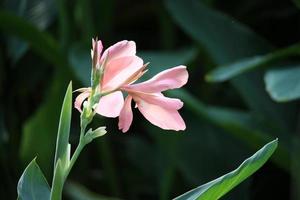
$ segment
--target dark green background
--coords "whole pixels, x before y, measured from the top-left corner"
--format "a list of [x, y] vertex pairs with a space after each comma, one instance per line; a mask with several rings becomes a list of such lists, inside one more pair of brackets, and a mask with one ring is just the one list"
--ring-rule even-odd
[[[123, 199], [171, 199], [190, 189], [216, 178], [232, 170], [264, 144], [278, 137], [280, 147], [269, 162], [252, 177], [229, 193], [224, 199], [250, 200], [269, 199], [300, 199], [299, 190], [300, 185], [299, 142], [299, 101], [295, 100], [282, 103], [275, 102], [265, 90], [264, 75], [268, 68], [283, 68], [287, 66], [299, 66], [299, 56], [289, 57], [238, 76], [229, 81], [221, 83], [209, 83], [205, 81], [205, 75], [218, 66], [238, 61], [244, 58], [263, 54], [295, 44], [300, 40], [300, 20], [299, 1], [281, 0], [167, 0], [163, 1], [147, 0], [17, 0], [1, 1], [0, 20], [0, 194], [0, 199], [16, 199], [16, 188], [17, 182], [27, 164], [37, 155], [37, 161], [50, 183], [51, 181], [58, 120], [63, 97], [69, 81], [73, 80], [73, 89], [89, 85], [91, 38], [98, 36], [106, 47], [124, 39], [136, 41], [138, 53], [146, 62], [150, 62], [147, 78], [167, 68], [182, 64], [187, 65], [190, 76], [188, 84], [181, 90], [167, 93], [167, 95], [180, 98], [186, 103], [181, 113], [186, 122], [187, 128], [184, 132], [165, 131], [153, 126], [135, 109], [133, 124], [129, 132], [124, 134], [117, 129], [117, 120], [96, 117], [92, 126], [106, 125], [109, 133], [93, 142], [84, 150], [71, 173], [64, 191], [65, 199], [106, 199], [112, 197]], [[73, 108], [73, 115], [70, 141], [74, 151], [79, 135], [79, 113]]]

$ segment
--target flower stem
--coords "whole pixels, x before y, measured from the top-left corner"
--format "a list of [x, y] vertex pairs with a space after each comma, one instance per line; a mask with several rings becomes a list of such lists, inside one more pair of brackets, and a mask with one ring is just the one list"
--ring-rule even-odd
[[87, 143], [84, 137], [85, 133], [85, 130], [87, 126], [87, 124], [83, 122], [85, 120], [81, 120], [81, 127], [79, 143], [71, 159], [68, 167], [65, 173], [65, 179], [66, 179], [74, 165], [78, 158], [81, 152]]

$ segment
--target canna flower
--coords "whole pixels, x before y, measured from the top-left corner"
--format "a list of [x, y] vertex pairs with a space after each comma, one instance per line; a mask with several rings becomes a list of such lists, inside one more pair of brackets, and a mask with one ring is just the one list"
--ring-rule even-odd
[[[180, 99], [166, 97], [161, 93], [170, 89], [179, 88], [186, 84], [188, 77], [188, 73], [185, 66], [178, 66], [164, 71], [158, 74], [149, 80], [141, 83], [134, 84], [146, 71], [146, 65], [143, 64], [143, 60], [136, 55], [136, 47], [134, 41], [121, 41], [110, 47], [101, 55], [102, 49], [102, 42], [93, 40], [93, 48], [91, 53], [93, 62], [93, 70], [100, 71], [103, 75], [97, 84], [97, 89], [102, 96], [97, 103], [94, 111], [102, 116], [111, 117], [119, 117], [119, 129], [126, 133], [130, 127], [133, 120], [132, 107], [132, 101], [135, 101], [135, 106], [149, 122], [163, 129], [180, 131], [185, 129], [185, 123], [178, 111], [184, 105]], [[90, 98], [93, 93], [93, 88], [82, 88], [77, 91], [83, 92], [75, 99], [75, 107], [81, 112], [81, 106], [85, 99]], [[127, 93], [125, 101], [122, 92]]]
[[[99, 83], [98, 92], [102, 94], [108, 94], [102, 97], [101, 97], [95, 109], [95, 112], [103, 116], [108, 117], [117, 117], [122, 109], [124, 103], [124, 99], [122, 93], [119, 89], [122, 85], [128, 84], [134, 80], [134, 76], [137, 74], [144, 69], [143, 60], [136, 55], [136, 44], [132, 41], [123, 41], [119, 42], [112, 46], [107, 49], [101, 55], [103, 47], [101, 41], [93, 40], [92, 42], [93, 48], [91, 52], [91, 56], [93, 61], [93, 71], [101, 70], [103, 74]], [[80, 112], [83, 101], [87, 98], [91, 96], [92, 88], [82, 88], [77, 91], [83, 92], [75, 99], [75, 106]]]

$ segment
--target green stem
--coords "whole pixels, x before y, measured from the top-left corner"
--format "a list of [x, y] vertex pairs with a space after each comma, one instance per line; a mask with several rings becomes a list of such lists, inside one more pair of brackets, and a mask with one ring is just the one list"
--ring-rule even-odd
[[71, 159], [68, 167], [66, 171], [64, 176], [66, 181], [66, 179], [74, 165], [78, 158], [81, 152], [87, 143], [84, 137], [85, 130], [87, 126], [87, 124], [83, 122], [82, 117], [81, 120], [81, 127], [79, 143]]
[[86, 143], [81, 140], [74, 153], [71, 159], [68, 167], [66, 171], [64, 176], [65, 178], [66, 179], [74, 165], [78, 158], [80, 154], [84, 147], [85, 147]]

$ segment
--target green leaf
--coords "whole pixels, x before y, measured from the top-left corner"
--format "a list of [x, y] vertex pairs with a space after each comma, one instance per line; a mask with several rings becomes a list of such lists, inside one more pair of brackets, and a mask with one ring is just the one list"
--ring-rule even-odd
[[59, 123], [57, 138], [56, 146], [55, 159], [54, 166], [56, 166], [56, 163], [59, 158], [61, 160], [61, 164], [63, 167], [67, 167], [66, 165], [68, 164], [70, 155], [70, 147], [69, 142], [70, 126], [71, 122], [72, 106], [72, 82], [70, 82], [67, 89], [64, 99], [62, 107], [61, 112]]
[[266, 72], [265, 76], [265, 80], [266, 88], [273, 100], [280, 102], [282, 102], [294, 100], [300, 98], [300, 68], [299, 66], [295, 66], [293, 67], [286, 67], [283, 69], [270, 70]]
[[24, 171], [18, 183], [17, 189], [18, 193], [18, 199], [23, 200], [37, 200], [41, 199], [48, 200], [50, 199], [50, 188], [44, 176], [35, 159], [33, 159]]
[[40, 55], [48, 61], [52, 63], [55, 67], [60, 66], [65, 68], [67, 65], [65, 58], [60, 50], [59, 45], [55, 39], [52, 36], [45, 32], [40, 31], [34, 26], [23, 19], [12, 14], [6, 11], [0, 11], [0, 29], [3, 33], [20, 38], [29, 43], [31, 48], [39, 55]]
[[245, 59], [239, 60], [236, 62], [227, 65], [221, 66], [217, 68], [208, 74], [206, 76], [206, 80], [210, 82], [215, 82], [226, 81], [246, 72], [248, 72], [255, 69], [261, 68], [280, 59], [283, 59], [290, 56], [297, 55], [299, 54], [300, 49], [299, 44], [296, 44], [276, 51], [265, 55], [259, 56], [250, 57]]
[[53, 180], [52, 185], [51, 192], [50, 196], [51, 200], [61, 200], [62, 196], [62, 192], [65, 179], [64, 176], [64, 168], [60, 159], [58, 159], [56, 163], [55, 169], [54, 172]]
[[210, 82], [220, 82], [228, 80], [243, 73], [247, 72], [256, 68], [257, 68], [267, 61], [266, 60], [263, 56], [257, 56], [249, 58], [240, 60], [236, 62], [232, 63], [228, 65], [221, 66], [213, 70], [213, 71], [206, 75], [205, 79]]
[[219, 199], [232, 189], [254, 173], [268, 160], [273, 153], [277, 147], [278, 143], [277, 139], [267, 144], [252, 156], [244, 161], [238, 168], [233, 171], [218, 178], [210, 182], [200, 186], [174, 199], [176, 200], [200, 200]]

